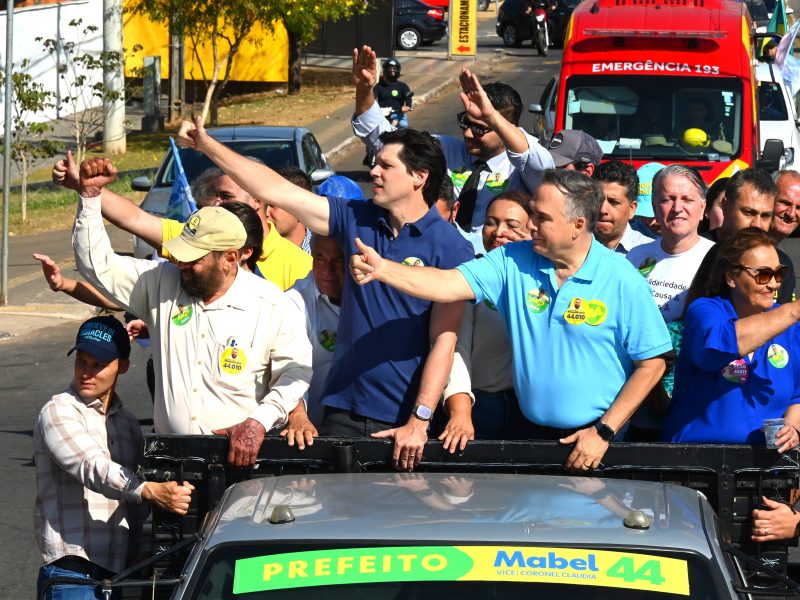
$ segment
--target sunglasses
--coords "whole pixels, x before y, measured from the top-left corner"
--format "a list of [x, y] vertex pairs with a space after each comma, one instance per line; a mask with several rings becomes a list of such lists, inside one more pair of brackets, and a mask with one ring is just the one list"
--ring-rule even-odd
[[770, 282], [774, 277], [776, 283], [780, 284], [787, 269], [786, 265], [780, 265], [778, 268], [774, 269], [766, 267], [749, 267], [740, 264], [735, 266], [741, 270], [745, 271], [754, 278], [755, 282], [760, 285], [764, 285]]
[[482, 137], [488, 130], [486, 127], [476, 124], [466, 119], [466, 112], [463, 111], [457, 114], [457, 120], [459, 127], [463, 130], [470, 129], [475, 136]]

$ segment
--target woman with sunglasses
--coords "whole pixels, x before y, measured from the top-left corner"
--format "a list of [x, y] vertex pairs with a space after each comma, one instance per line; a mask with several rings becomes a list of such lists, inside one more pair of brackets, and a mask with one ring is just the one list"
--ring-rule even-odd
[[723, 242], [702, 295], [690, 305], [686, 313], [683, 342], [676, 369], [673, 399], [662, 430], [662, 440], [683, 443], [740, 443], [764, 445], [763, 419], [784, 417], [786, 425], [778, 432], [778, 452], [784, 452], [798, 446], [800, 421], [800, 316], [800, 302], [774, 305], [773, 296], [783, 278], [786, 268], [780, 264], [774, 240], [761, 229], [750, 227], [737, 232]]

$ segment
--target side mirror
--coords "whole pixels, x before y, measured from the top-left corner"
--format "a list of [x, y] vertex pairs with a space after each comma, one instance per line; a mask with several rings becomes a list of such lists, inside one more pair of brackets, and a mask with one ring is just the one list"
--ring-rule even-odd
[[335, 174], [334, 170], [329, 168], [315, 169], [310, 175], [311, 180], [315, 184], [319, 184], [323, 182]]
[[782, 140], [774, 139], [768, 139], [765, 143], [761, 156], [757, 161], [756, 166], [769, 172], [774, 172], [780, 169], [780, 165], [781, 161], [784, 157], [784, 145]]
[[147, 192], [151, 189], [151, 182], [148, 176], [140, 176], [131, 180], [131, 187], [134, 191], [138, 191]]
[[537, 103], [533, 103], [528, 105], [528, 110], [530, 113], [539, 114], [543, 114], [544, 110], [541, 105]]

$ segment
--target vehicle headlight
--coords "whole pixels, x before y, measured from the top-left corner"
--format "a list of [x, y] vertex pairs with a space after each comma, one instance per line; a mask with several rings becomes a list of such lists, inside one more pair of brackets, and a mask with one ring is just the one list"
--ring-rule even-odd
[[539, 14], [541, 15], [536, 15], [535, 18], [537, 22], [543, 22], [545, 18], [545, 15]]
[[785, 165], [788, 166], [792, 165], [794, 161], [794, 148], [790, 147], [785, 149], [784, 152]]

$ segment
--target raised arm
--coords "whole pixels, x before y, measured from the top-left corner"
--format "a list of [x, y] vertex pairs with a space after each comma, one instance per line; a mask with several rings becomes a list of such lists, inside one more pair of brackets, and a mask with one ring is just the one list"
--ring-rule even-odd
[[[101, 193], [102, 201], [102, 216], [119, 228], [137, 236], [156, 248], [160, 248], [162, 243], [162, 232], [161, 219], [144, 211], [131, 201], [123, 196], [104, 188]], [[52, 178], [53, 182], [77, 192], [79, 188], [79, 170], [70, 150], [65, 158], [57, 162], [52, 171]]]
[[354, 49], [353, 54], [352, 75], [356, 93], [355, 110], [355, 115], [360, 115], [366, 112], [375, 102], [375, 98], [373, 89], [377, 81], [377, 58], [376, 54], [370, 47], [365, 45], [361, 50]]
[[329, 235], [329, 206], [327, 200], [293, 184], [267, 166], [253, 161], [237, 153], [211, 137], [204, 128], [201, 119], [197, 118], [194, 124], [187, 122], [182, 124], [177, 137], [178, 145], [191, 148], [203, 153], [243, 189], [262, 202], [288, 211], [314, 232], [321, 235]]
[[735, 323], [736, 334], [739, 356], [744, 356], [756, 350], [777, 335], [783, 332], [800, 320], [800, 301], [795, 301], [779, 306], [770, 311], [738, 319]]
[[41, 263], [44, 276], [51, 290], [55, 292], [62, 292], [86, 304], [110, 310], [121, 310], [120, 306], [107, 298], [95, 287], [90, 283], [62, 276], [59, 265], [53, 259], [46, 255], [34, 253], [32, 257]]
[[459, 78], [462, 88], [460, 95], [465, 110], [469, 117], [486, 122], [499, 136], [508, 150], [520, 154], [527, 151], [529, 147], [527, 138], [521, 129], [510, 122], [494, 108], [475, 74], [468, 69], [464, 69], [461, 73]]
[[407, 266], [383, 258], [373, 249], [356, 238], [355, 243], [360, 252], [351, 256], [351, 273], [358, 285], [364, 285], [372, 281], [380, 281], [412, 296], [441, 303], [449, 303], [461, 300], [475, 300], [475, 295], [464, 276], [456, 269], [443, 270], [432, 267]]

